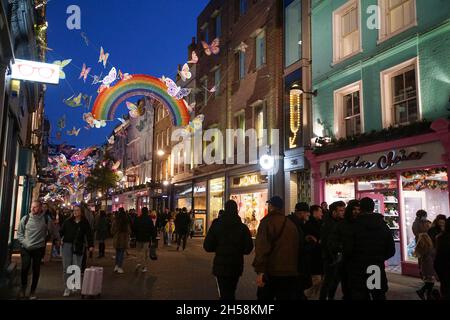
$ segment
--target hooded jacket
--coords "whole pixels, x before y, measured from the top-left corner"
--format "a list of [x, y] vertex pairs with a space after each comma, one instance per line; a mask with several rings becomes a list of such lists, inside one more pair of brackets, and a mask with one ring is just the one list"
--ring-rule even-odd
[[[263, 273], [272, 276], [287, 277], [298, 276], [298, 263], [299, 241], [299, 234], [294, 223], [281, 212], [281, 209], [271, 213], [261, 220], [257, 233], [255, 248], [255, 256], [253, 266], [257, 273]], [[277, 241], [276, 237], [281, 233], [285, 219], [286, 221], [285, 228]]]
[[222, 277], [229, 276], [241, 276], [243, 272], [244, 260], [243, 256], [251, 253], [253, 249], [253, 241], [248, 227], [242, 223], [240, 217], [236, 214], [230, 213], [226, 213], [219, 218], [214, 220], [208, 232], [203, 245], [206, 252], [215, 252], [215, 256], [213, 266], [213, 275]]
[[157, 233], [156, 227], [151, 218], [148, 214], [142, 214], [142, 215], [136, 218], [133, 227], [134, 234], [137, 242], [148, 242], [152, 241], [156, 239]]
[[356, 218], [351, 227], [351, 232], [346, 233], [343, 243], [343, 253], [349, 278], [349, 284], [352, 288], [367, 289], [366, 283], [368, 276], [367, 271], [368, 267], [374, 265], [379, 267], [382, 273], [382, 289], [387, 290], [387, 281], [384, 262], [395, 255], [395, 243], [391, 231], [380, 214], [370, 213], [365, 213]]

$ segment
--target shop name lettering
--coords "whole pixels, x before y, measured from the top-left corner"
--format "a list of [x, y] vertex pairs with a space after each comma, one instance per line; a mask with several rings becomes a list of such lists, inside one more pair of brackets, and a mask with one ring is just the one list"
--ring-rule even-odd
[[406, 161], [410, 161], [421, 160], [426, 153], [427, 152], [412, 152], [408, 153], [404, 150], [400, 150], [397, 155], [395, 151], [391, 151], [386, 155], [382, 156], [375, 162], [364, 160], [359, 155], [353, 160], [345, 160], [341, 162], [336, 164], [331, 167], [327, 164], [327, 176], [337, 173], [343, 174], [353, 169], [372, 169], [376, 167], [382, 170], [386, 170], [394, 166]]

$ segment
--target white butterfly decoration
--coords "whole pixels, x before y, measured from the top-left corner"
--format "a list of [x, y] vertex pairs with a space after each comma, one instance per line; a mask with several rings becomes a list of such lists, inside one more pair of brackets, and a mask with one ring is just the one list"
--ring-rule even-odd
[[243, 42], [242, 41], [236, 49], [237, 53], [239, 51], [245, 53], [248, 47], [249, 46], [245, 43]]
[[144, 114], [144, 110], [142, 107], [138, 107], [136, 104], [126, 101], [127, 109], [128, 107], [130, 117], [133, 118], [137, 118], [143, 115]]
[[108, 75], [103, 78], [103, 80], [99, 81], [100, 84], [100, 81], [103, 85], [109, 87], [117, 78], [117, 71], [114, 66], [110, 71]]
[[181, 71], [178, 71], [179, 74], [181, 78], [184, 82], [192, 77], [192, 72], [191, 74], [189, 66], [186, 62], [183, 66]]
[[114, 136], [115, 135], [111, 136], [111, 137], [107, 139], [109, 144], [112, 144], [110, 145], [114, 144], [115, 141]]
[[190, 94], [192, 90], [187, 88], [182, 88], [176, 85], [176, 83], [172, 80], [163, 76], [163, 80], [168, 88], [167, 91], [169, 95], [179, 100], [182, 99]]
[[76, 129], [74, 126], [73, 129], [71, 131], [67, 131], [67, 135], [72, 136], [78, 136], [81, 129], [82, 128]]

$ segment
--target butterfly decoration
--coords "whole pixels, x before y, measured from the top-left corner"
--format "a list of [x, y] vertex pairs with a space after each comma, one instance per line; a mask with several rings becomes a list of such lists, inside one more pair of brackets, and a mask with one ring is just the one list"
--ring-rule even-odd
[[116, 82], [117, 76], [117, 71], [115, 67], [113, 67], [110, 71], [108, 75], [103, 78], [104, 79], [99, 82], [101, 83], [105, 86], [109, 87], [115, 80]]
[[53, 62], [53, 64], [58, 65], [60, 67], [60, 71], [59, 78], [62, 79], [66, 79], [66, 75], [63, 69], [65, 67], [72, 62], [72, 59], [65, 59], [67, 60], [60, 61], [58, 60]]
[[210, 89], [209, 89], [205, 87], [203, 88], [206, 90], [211, 93], [215, 93], [217, 90], [216, 86], [214, 86]]
[[191, 79], [192, 75], [191, 71], [190, 73], [189, 65], [186, 63], [185, 63], [182, 68], [182, 70], [178, 71], [178, 73], [183, 81], [185, 82], [186, 80]]
[[40, 48], [45, 51], [55, 51], [53, 49], [42, 45], [39, 45]]
[[127, 101], [126, 104], [129, 111], [129, 114], [131, 118], [136, 118], [140, 117], [144, 115], [145, 111], [143, 106], [139, 106], [139, 107], [135, 104]]
[[45, 5], [46, 5], [52, 0], [44, 0], [42, 1], [36, 1], [35, 9], [37, 10], [38, 9], [44, 6]]
[[78, 107], [82, 105], [81, 101], [83, 96], [81, 93], [76, 97], [72, 96], [69, 98], [62, 101], [67, 105], [71, 107]]
[[197, 64], [199, 60], [199, 59], [195, 51], [192, 51], [191, 58], [192, 59], [187, 62], [190, 64]]
[[86, 64], [84, 62], [83, 65], [82, 70], [80, 74], [79, 79], [83, 78], [83, 81], [86, 82], [86, 80], [91, 70], [91, 68], [87, 68]]
[[125, 73], [125, 74], [121, 72], [123, 71], [119, 70], [118, 75], [118, 79], [120, 79], [124, 81], [126, 81], [132, 78], [132, 77], [129, 73]]
[[142, 131], [145, 127], [145, 121], [143, 120], [142, 119], [138, 125], [136, 125], [136, 128], [139, 132], [143, 132]]
[[192, 90], [187, 88], [182, 88], [178, 86], [177, 86], [175, 82], [169, 78], [163, 77], [165, 83], [168, 88], [167, 91], [170, 96], [174, 97], [179, 100], [180, 100], [187, 96], [191, 93]]
[[205, 115], [201, 114], [197, 116], [193, 119], [193, 120], [189, 122], [188, 126], [186, 126], [185, 131], [189, 133], [193, 132], [196, 130], [201, 128], [205, 117], [203, 116]]
[[235, 51], [238, 52], [240, 51], [241, 52], [245, 53], [248, 47], [248, 45], [246, 43], [242, 42], [241, 42], [238, 47], [237, 47]]
[[89, 47], [89, 39], [88, 39], [86, 34], [83, 32], [81, 32], [81, 36], [83, 39], [87, 47], [88, 45]]
[[121, 163], [120, 159], [119, 161], [115, 162], [112, 166], [112, 170], [115, 171], [120, 167]]
[[64, 113], [63, 117], [61, 117], [58, 121], [58, 128], [63, 129], [66, 127], [66, 116]]
[[209, 56], [213, 55], [212, 54], [216, 55], [219, 54], [220, 50], [219, 45], [220, 45], [220, 41], [219, 38], [217, 38], [213, 40], [211, 44], [209, 44], [204, 41], [202, 41], [202, 45], [204, 49], [205, 54]]
[[92, 96], [89, 96], [85, 94], [83, 95], [82, 96], [83, 103], [87, 110], [88, 108], [89, 110], [92, 100]]
[[104, 120], [95, 120], [94, 118], [94, 124], [95, 128], [97, 128], [98, 129], [106, 126], [106, 121]]
[[95, 75], [93, 76], [94, 80], [93, 79], [92, 85], [95, 85], [101, 82], [101, 79], [100, 81], [102, 74], [101, 72], [100, 76]]
[[105, 69], [106, 67], [107, 61], [109, 57], [109, 53], [105, 53], [103, 47], [101, 47], [99, 59], [98, 63], [103, 63], [104, 67]]
[[187, 101], [183, 99], [184, 102], [187, 109], [189, 113], [191, 113], [195, 110], [196, 104], [196, 102], [192, 103], [193, 104], [188, 104], [188, 102]]
[[67, 135], [72, 136], [78, 136], [79, 132], [80, 132], [81, 128], [80, 129], [76, 129], [74, 126], [73, 129], [71, 131], [67, 131]]
[[121, 119], [120, 117], [116, 119], [118, 120], [122, 123], [120, 124], [125, 124], [126, 121], [122, 118]]
[[113, 145], [115, 141], [114, 135], [113, 135], [109, 138], [107, 138], [108, 143], [111, 145]]

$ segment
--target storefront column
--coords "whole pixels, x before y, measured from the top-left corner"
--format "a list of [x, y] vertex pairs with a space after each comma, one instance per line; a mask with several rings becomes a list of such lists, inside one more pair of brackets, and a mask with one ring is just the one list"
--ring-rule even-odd
[[305, 156], [310, 163], [312, 179], [313, 180], [312, 189], [313, 194], [312, 198], [315, 204], [319, 205], [325, 200], [324, 195], [324, 184], [323, 180], [321, 176], [320, 168], [320, 164], [317, 160], [316, 155], [313, 154], [312, 150], [305, 150]]

